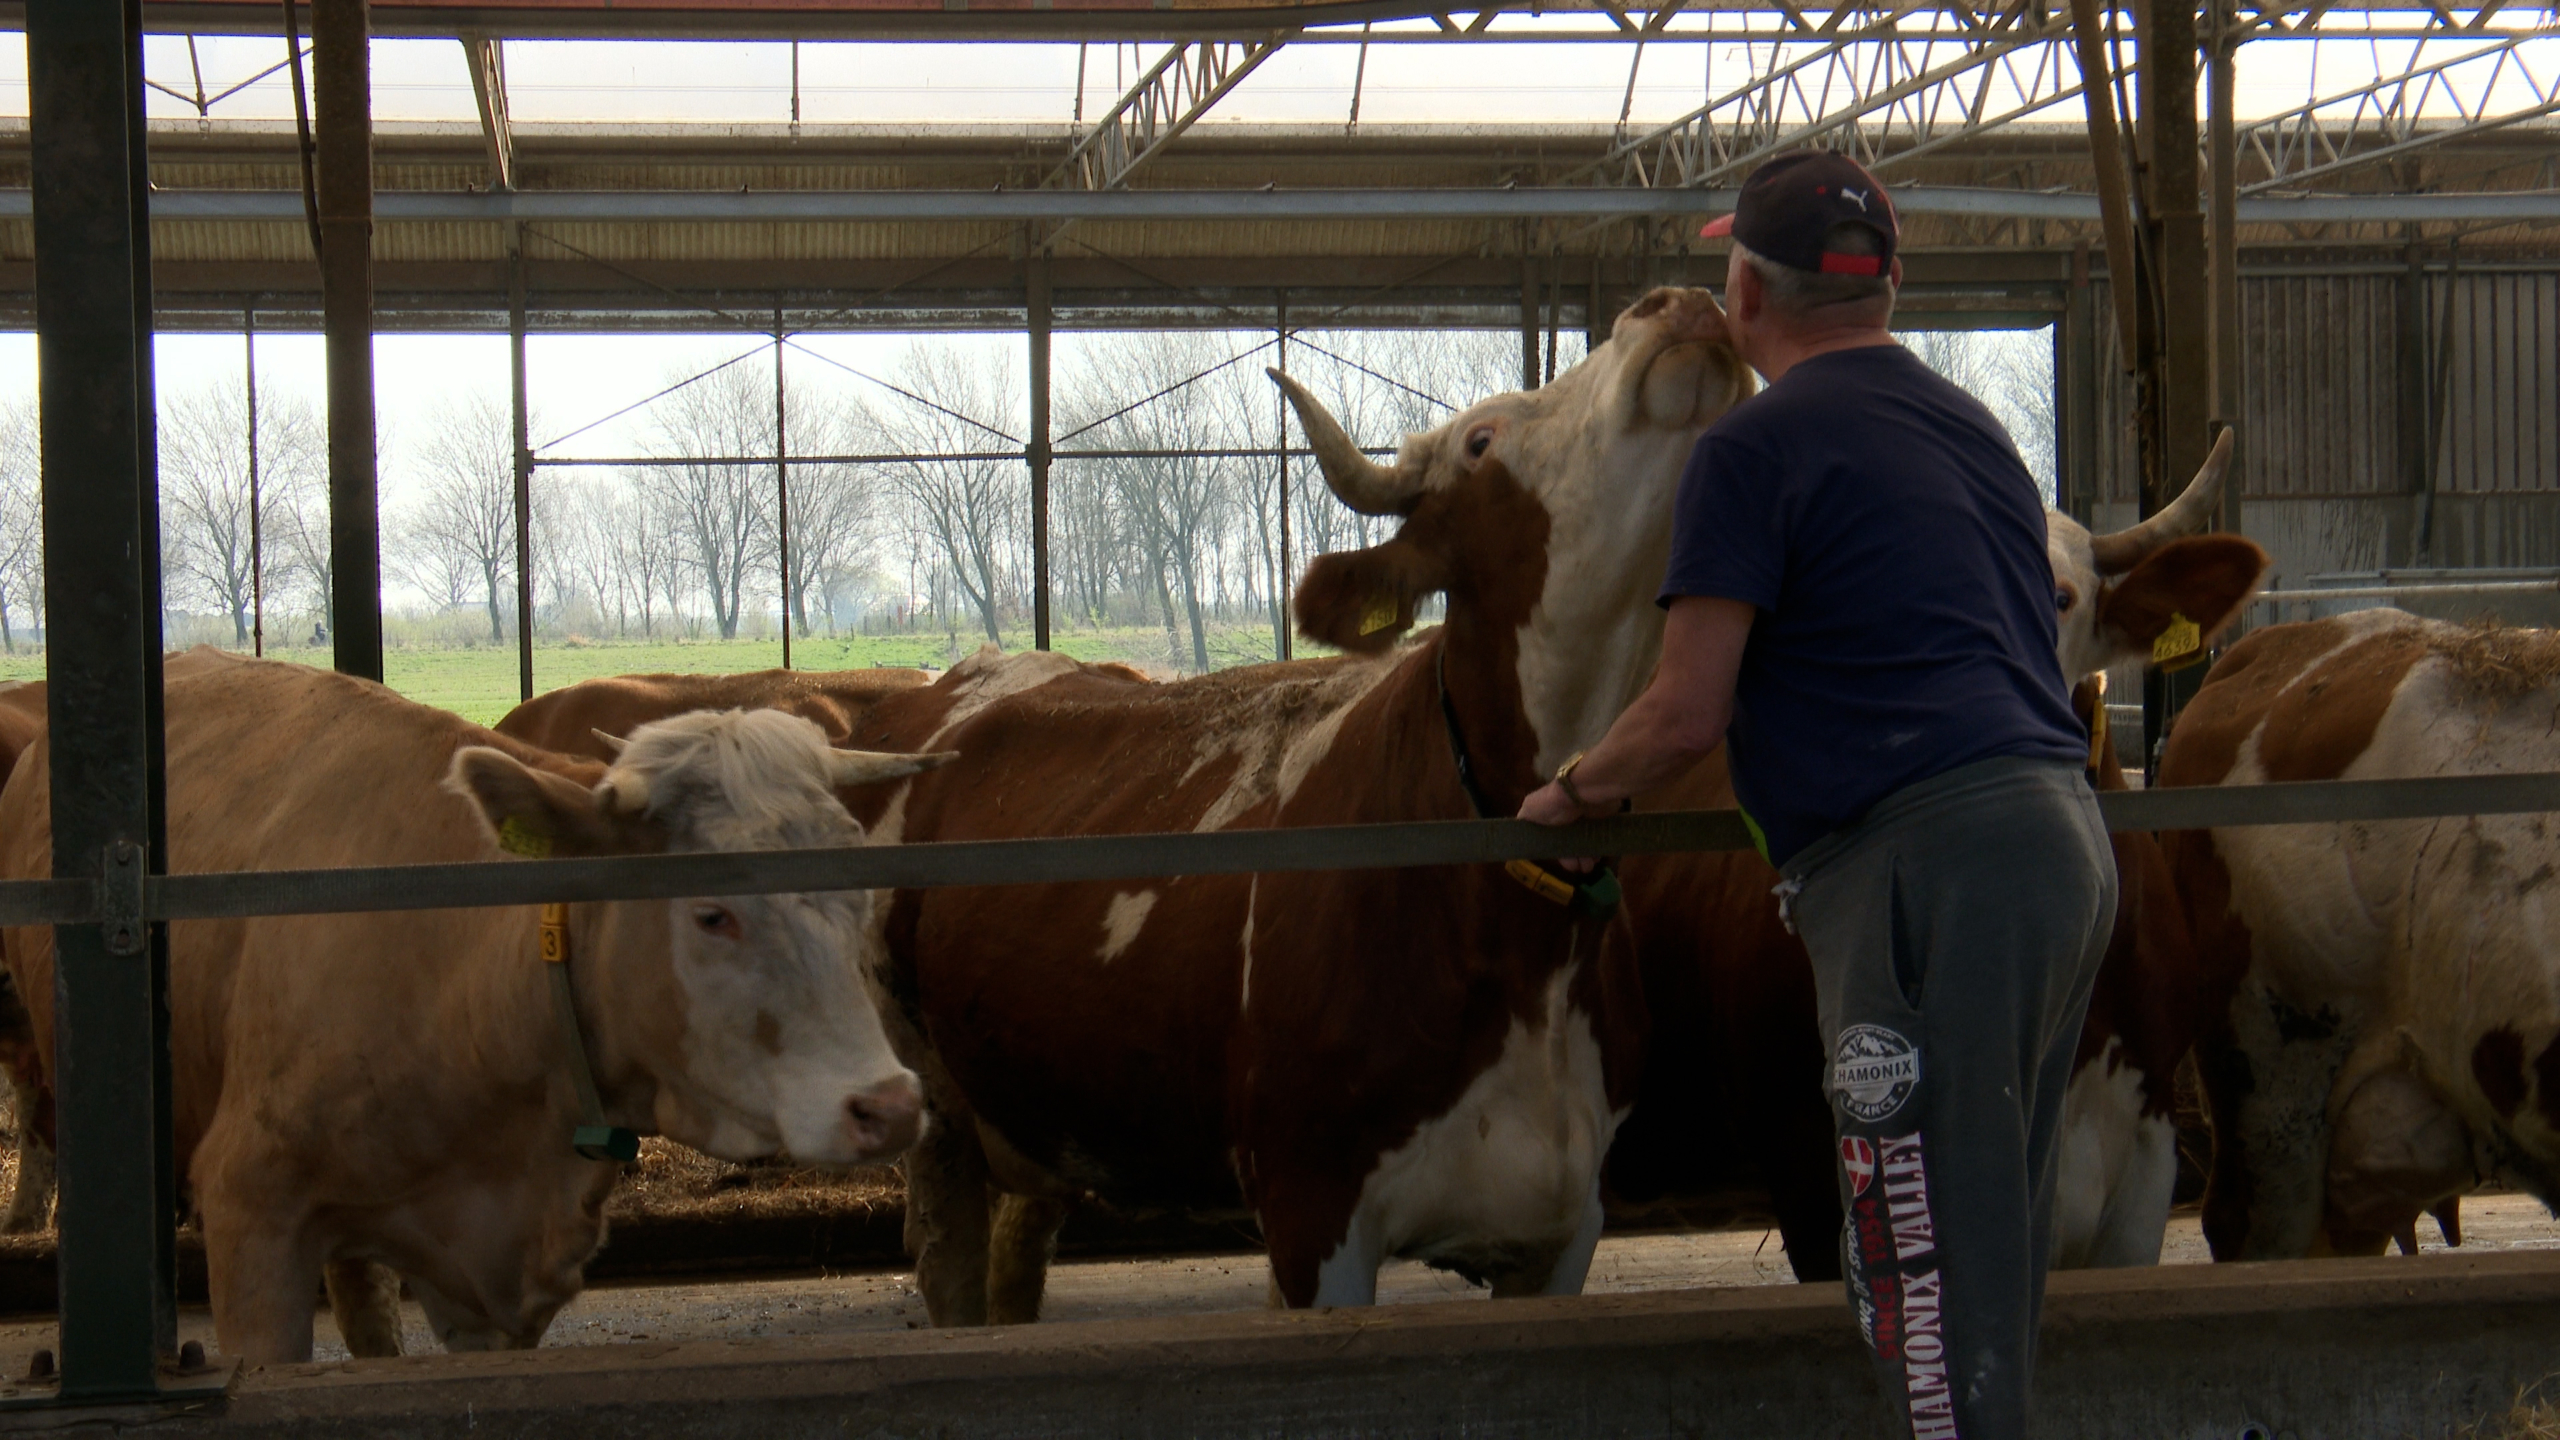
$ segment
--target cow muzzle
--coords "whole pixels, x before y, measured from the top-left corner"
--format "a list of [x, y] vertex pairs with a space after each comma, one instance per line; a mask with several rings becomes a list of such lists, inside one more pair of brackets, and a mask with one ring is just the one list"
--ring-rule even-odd
[[851, 1154], [847, 1163], [866, 1163], [892, 1159], [909, 1149], [919, 1136], [924, 1102], [919, 1081], [911, 1074], [903, 1074], [850, 1094], [842, 1101], [840, 1131]]

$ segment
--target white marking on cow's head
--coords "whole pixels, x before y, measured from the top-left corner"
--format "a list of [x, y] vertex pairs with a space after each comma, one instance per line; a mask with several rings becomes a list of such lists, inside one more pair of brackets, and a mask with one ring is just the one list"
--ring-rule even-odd
[[[582, 1010], [603, 1015], [655, 1087], [656, 1123], [670, 1137], [728, 1159], [782, 1152], [809, 1163], [846, 1164], [889, 1158], [913, 1143], [921, 1120], [921, 1085], [892, 1053], [865, 976], [871, 895], [854, 891], [616, 902], [602, 906], [596, 956], [580, 973]], [[949, 759], [948, 755], [881, 755], [831, 749], [814, 723], [776, 710], [694, 712], [640, 727], [592, 790], [491, 748], [468, 748], [456, 755], [447, 784], [474, 802], [495, 837], [521, 854], [722, 853], [862, 844], [864, 831], [837, 799], [838, 788], [905, 777]], [[650, 998], [636, 975], [645, 950], [650, 965], [662, 959], [679, 1018], [616, 1013]]]
[[1156, 890], [1117, 894], [1109, 901], [1103, 923], [1104, 936], [1097, 958], [1106, 963], [1117, 958], [1135, 942], [1159, 896]]
[[2151, 659], [2154, 642], [2181, 616], [2198, 627], [2199, 641], [2207, 640], [2237, 617], [2267, 567], [2268, 557], [2256, 544], [2234, 534], [2203, 534], [2218, 508], [2232, 444], [2226, 430], [2187, 489], [2165, 509], [2127, 530], [2096, 536], [2060, 511], [2047, 510], [2048, 550], [2054, 577], [2058, 652], [2066, 680], [2071, 683], [2123, 661]]
[[[1753, 389], [1753, 377], [1725, 341], [1724, 314], [1706, 289], [1655, 289], [1617, 317], [1611, 338], [1542, 389], [1499, 395], [1472, 405], [1432, 431], [1406, 437], [1393, 466], [1370, 461], [1307, 390], [1274, 372], [1293, 403], [1333, 491], [1354, 511], [1412, 517], [1434, 495], [1450, 495], [1497, 466], [1544, 512], [1544, 582], [1519, 623], [1519, 679], [1542, 770], [1598, 738], [1648, 677], [1659, 652], [1662, 618], [1652, 601], [1667, 559], [1671, 502], [1691, 451], [1705, 427]], [[1455, 573], [1470, 561], [1516, 563], [1518, 558], [1395, 553], [1400, 540], [1359, 554], [1383, 557], [1360, 581], [1376, 594], [1320, 638], [1367, 651], [1382, 647], [1410, 626], [1417, 601], [1466, 577]]]

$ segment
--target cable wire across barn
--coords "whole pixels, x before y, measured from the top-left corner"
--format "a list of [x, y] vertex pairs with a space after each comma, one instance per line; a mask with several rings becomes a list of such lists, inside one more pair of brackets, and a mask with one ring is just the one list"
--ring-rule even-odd
[[[129, 866], [108, 868], [131, 878], [0, 881], [0, 926], [482, 907], [558, 902], [867, 889], [1008, 885], [1282, 871], [1350, 870], [1750, 848], [1738, 810], [1637, 813], [1554, 828], [1513, 820], [1477, 820], [911, 844], [733, 853], [534, 860], [295, 871], [139, 875]], [[2097, 798], [2111, 830], [2145, 831], [2560, 812], [2560, 772], [2180, 788], [2106, 793]]]

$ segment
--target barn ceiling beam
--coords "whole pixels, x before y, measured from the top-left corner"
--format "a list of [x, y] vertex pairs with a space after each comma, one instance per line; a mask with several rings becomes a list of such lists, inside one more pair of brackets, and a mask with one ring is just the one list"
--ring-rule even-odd
[[[1011, 190], [675, 191], [384, 192], [375, 197], [374, 218], [384, 224], [443, 222], [574, 222], [590, 224], [1115, 222], [1399, 220], [1417, 222], [1673, 217], [1721, 213], [1734, 203], [1734, 188], [1550, 186], [1505, 188], [1377, 188], [1321, 190], [1148, 189], [1105, 192]], [[2241, 224], [2530, 222], [2560, 219], [2560, 195], [2544, 189], [2498, 192], [2244, 197], [2238, 210]], [[1905, 184], [1891, 189], [1898, 211], [1907, 214], [2096, 222], [2100, 213], [2094, 193]], [[154, 190], [149, 196], [152, 218], [164, 221], [271, 223], [299, 219], [302, 199], [296, 190]], [[32, 212], [27, 189], [0, 189], [0, 221], [26, 221]]]
[[2429, 64], [2405, 70], [2238, 127], [2237, 144], [2266, 170], [2267, 176], [2242, 187], [2243, 194], [2288, 189], [2462, 138], [2560, 112], [2560, 66], [2545, 62], [2538, 71], [2525, 44], [2529, 36], [2504, 37]]
[[[513, 39], [954, 40], [1091, 41], [1247, 39], [1274, 29], [1325, 26], [1356, 43], [1360, 25], [1420, 21], [1440, 27], [1419, 36], [1629, 42], [1667, 8], [1667, 0], [1623, 6], [1612, 0], [1520, 0], [1455, 7], [1471, 19], [1462, 27], [1449, 9], [1401, 0], [1347, 0], [1323, 4], [1267, 3], [1215, 9], [1177, 8], [1139, 0], [1103, 7], [975, 8], [966, 0], [914, 0], [896, 5], [787, 7], [705, 0], [637, 8], [543, 0], [383, 0], [373, 6], [375, 34], [401, 38], [453, 38], [469, 30]], [[273, 0], [154, 0], [144, 7], [144, 27], [155, 34], [277, 35], [280, 21]], [[2340, 6], [2341, 29], [2406, 34], [2485, 30], [2508, 0], [2436, 5], [2387, 0], [2377, 7]], [[1800, 40], [1833, 33], [1872, 5], [1803, 5], [1790, 0], [1710, 0], [1678, 7], [1693, 21], [1710, 14], [1744, 24], [1720, 26], [1716, 41], [1771, 15]], [[2248, 5], [2243, 23], [2251, 37], [2327, 31], [2332, 0], [2307, 3]], [[1539, 16], [1574, 13], [1609, 16], [1609, 30], [1571, 30], [1536, 22]], [[0, 0], [0, 28], [21, 25], [26, 0]], [[1967, 10], [1966, 0], [1942, 0], [1930, 9], [1953, 16]], [[1649, 37], [1705, 39], [1687, 27]], [[1509, 27], [1525, 19], [1534, 35]]]
[[484, 136], [489, 149], [493, 190], [512, 190], [514, 186], [513, 145], [501, 39], [472, 31], [460, 37]]
[[[1816, 142], [1848, 151], [1872, 166], [1909, 156], [1887, 153], [1893, 141], [1919, 141], [1935, 148], [2076, 97], [2079, 77], [2061, 53], [2068, 26], [2040, 7], [2015, 3], [1985, 19], [1966, 13], [1958, 24], [1905, 28], [1921, 7], [1899, 6], [1792, 57], [1778, 42], [1768, 45], [1766, 71], [1689, 113], [1615, 147], [1603, 158], [1567, 176], [1569, 182], [1692, 188], [1732, 180], [1771, 155]], [[2024, 103], [1993, 110], [1993, 96], [2021, 93]], [[2007, 90], [1991, 82], [2006, 77]]]
[[1096, 192], [1125, 187], [1131, 176], [1201, 118], [1260, 65], [1298, 33], [1293, 30], [1275, 30], [1251, 41], [1201, 40], [1175, 43], [1091, 126], [1044, 183], [1047, 188], [1072, 187]]

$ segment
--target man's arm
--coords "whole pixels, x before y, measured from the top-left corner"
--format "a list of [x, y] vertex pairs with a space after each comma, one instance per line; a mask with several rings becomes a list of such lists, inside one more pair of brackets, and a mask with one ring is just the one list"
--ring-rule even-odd
[[1574, 769], [1571, 779], [1587, 805], [1578, 807], [1561, 786], [1551, 782], [1526, 797], [1518, 817], [1552, 825], [1614, 811], [1623, 799], [1674, 781], [1722, 742], [1731, 715], [1736, 678], [1756, 608], [1739, 600], [1693, 596], [1676, 599], [1668, 610], [1661, 660], [1651, 684]]

